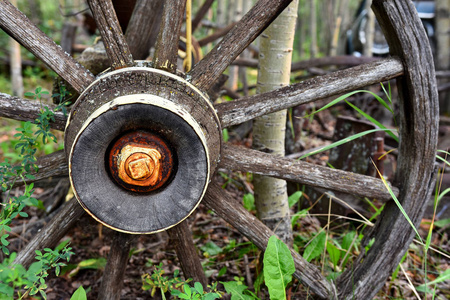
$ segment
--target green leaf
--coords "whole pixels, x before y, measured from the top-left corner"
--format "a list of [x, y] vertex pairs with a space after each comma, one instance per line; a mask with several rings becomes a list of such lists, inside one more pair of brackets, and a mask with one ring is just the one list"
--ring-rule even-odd
[[303, 193], [300, 191], [296, 191], [296, 192], [289, 196], [288, 199], [289, 206], [290, 208], [297, 203], [302, 196]]
[[87, 300], [87, 295], [85, 289], [84, 290], [83, 286], [80, 286], [73, 294], [70, 300]]
[[269, 290], [270, 298], [273, 299], [286, 299], [286, 288], [292, 279], [292, 275], [295, 271], [294, 261], [288, 247], [274, 235], [269, 238], [267, 247], [264, 254], [263, 264], [265, 283]]
[[9, 234], [4, 234], [0, 239], [1, 240], [1, 244], [4, 246], [8, 246], [9, 244], [9, 242], [5, 239], [9, 237]]
[[203, 287], [201, 283], [197, 282], [196, 283], [195, 281], [194, 286], [195, 289], [198, 293], [203, 294]]
[[303, 254], [303, 258], [304, 258], [309, 262], [318, 256], [323, 252], [325, 245], [326, 236], [325, 232], [322, 231], [322, 232], [316, 235], [316, 236], [305, 249]]
[[31, 92], [26, 92], [25, 91], [24, 96], [29, 97], [34, 97], [35, 94]]
[[330, 259], [333, 264], [334, 268], [336, 268], [340, 258], [340, 250], [334, 245], [330, 242], [328, 242], [326, 248], [329, 255]]
[[436, 221], [434, 224], [436, 227], [441, 227], [439, 228], [446, 227], [444, 226], [450, 225], [450, 218], [446, 218], [448, 219], [444, 219]]
[[227, 271], [227, 267], [225, 266], [223, 267], [219, 270], [218, 277], [220, 277], [224, 275]]
[[434, 285], [445, 281], [448, 280], [450, 280], [450, 269], [448, 269], [441, 274], [434, 280], [425, 284], [419, 285], [421, 286], [416, 287], [416, 290], [422, 292], [429, 292], [429, 288], [427, 288], [431, 285]]
[[249, 211], [254, 210], [255, 210], [255, 202], [254, 195], [250, 193], [248, 193], [243, 196], [243, 205], [245, 209]]
[[247, 289], [247, 286], [237, 283], [239, 282], [233, 281], [229, 281], [231, 282], [221, 282], [224, 286], [227, 293], [231, 294], [231, 300], [250, 300], [254, 299], [250, 296], [242, 293]]
[[214, 256], [219, 254], [222, 252], [222, 248], [221, 248], [213, 242], [211, 241], [209, 241], [199, 248], [204, 252], [205, 252], [206, 256]]
[[222, 135], [223, 139], [224, 142], [228, 142], [229, 138], [229, 134], [227, 129], [225, 127], [222, 131]]

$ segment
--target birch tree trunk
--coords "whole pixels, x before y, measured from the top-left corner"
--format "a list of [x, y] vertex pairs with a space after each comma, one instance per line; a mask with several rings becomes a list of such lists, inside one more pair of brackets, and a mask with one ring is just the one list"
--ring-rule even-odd
[[[298, 0], [294, 0], [284, 11], [264, 32], [260, 37], [260, 48], [257, 93], [263, 93], [276, 89], [289, 84], [291, 59], [297, 14]], [[254, 183], [255, 201], [258, 217], [286, 243], [292, 243], [292, 231], [290, 221], [289, 207], [287, 198], [286, 181], [278, 179], [254, 175]], [[284, 146], [286, 123], [286, 110], [255, 118], [253, 125], [253, 147], [258, 150], [284, 157]]]
[[371, 8], [372, 0], [367, 0], [365, 8], [367, 11], [367, 21], [365, 30], [366, 42], [364, 46], [363, 53], [364, 57], [365, 56], [371, 57], [372, 55], [373, 42], [374, 38], [375, 24], [375, 16]]
[[309, 25], [310, 31], [311, 44], [310, 47], [310, 57], [313, 58], [317, 56], [317, 51], [318, 47], [317, 44], [317, 18], [316, 5], [315, 0], [309, 0], [310, 10], [310, 27]]
[[[22, 72], [22, 64], [20, 44], [13, 39], [14, 38], [9, 38], [10, 42], [10, 69], [11, 75], [12, 91], [12, 95], [19, 97], [23, 97], [24, 92]], [[17, 0], [11, 0], [10, 3], [17, 7]]]
[[[450, 4], [450, 0], [442, 0], [440, 1], [436, 1], [436, 17], [435, 21], [436, 35], [436, 44], [437, 48], [436, 50], [435, 65], [437, 70], [450, 70]], [[450, 113], [450, 91], [444, 91], [439, 93], [440, 107], [440, 111], [444, 113]], [[442, 82], [442, 78], [438, 83], [438, 85], [445, 83], [446, 81]]]

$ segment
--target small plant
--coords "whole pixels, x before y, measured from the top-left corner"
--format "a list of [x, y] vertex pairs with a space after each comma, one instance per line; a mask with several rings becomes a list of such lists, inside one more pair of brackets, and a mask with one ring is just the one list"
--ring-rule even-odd
[[151, 297], [155, 297], [154, 296], [157, 290], [160, 290], [163, 299], [166, 299], [165, 294], [169, 291], [179, 288], [191, 280], [183, 281], [179, 276], [179, 270], [175, 270], [174, 275], [173, 273], [173, 278], [169, 278], [168, 276], [164, 276], [163, 264], [161, 263], [156, 267], [151, 275], [147, 273], [142, 275], [142, 285], [143, 283], [142, 289], [146, 291], [151, 289]]
[[[0, 163], [0, 178], [2, 191], [6, 193], [8, 201], [1, 203], [0, 224], [0, 248], [7, 257], [0, 264], [0, 296], [5, 295], [11, 299], [16, 291], [20, 299], [26, 296], [39, 294], [46, 300], [45, 290], [47, 286], [45, 282], [51, 269], [55, 269], [55, 275], [59, 275], [61, 268], [65, 263], [60, 261], [69, 261], [72, 254], [71, 249], [65, 243], [54, 250], [47, 248], [42, 251], [36, 250], [36, 261], [26, 270], [21, 264], [13, 264], [17, 253], [10, 253], [8, 237], [11, 230], [10, 225], [13, 219], [20, 217], [27, 218], [28, 214], [22, 210], [27, 206], [41, 206], [40, 202], [32, 196], [34, 192], [34, 185], [25, 183], [27, 179], [35, 179], [29, 172], [38, 170], [35, 155], [41, 142], [45, 144], [51, 141], [56, 143], [56, 138], [50, 131], [50, 125], [54, 118], [54, 112], [47, 107], [42, 105], [42, 97], [48, 93], [38, 86], [33, 93], [29, 93], [25, 95], [41, 102], [40, 114], [34, 122], [35, 126], [30, 122], [24, 122], [22, 127], [15, 129], [19, 132], [13, 136], [18, 140], [14, 147], [19, 151], [20, 164], [14, 165], [7, 161]], [[9, 193], [19, 179], [24, 182], [25, 189], [22, 195], [13, 196]], [[61, 109], [65, 111], [65, 103], [60, 103], [54, 111]], [[25, 289], [25, 293], [21, 294], [22, 289]], [[60, 93], [54, 96], [59, 97]]]
[[192, 288], [187, 284], [183, 284], [183, 291], [178, 290], [176, 289], [172, 289], [171, 291], [171, 295], [175, 296], [181, 299], [200, 300], [211, 300], [221, 298], [220, 294], [216, 292], [208, 292], [204, 291], [202, 284], [198, 282], [195, 282], [194, 287]]

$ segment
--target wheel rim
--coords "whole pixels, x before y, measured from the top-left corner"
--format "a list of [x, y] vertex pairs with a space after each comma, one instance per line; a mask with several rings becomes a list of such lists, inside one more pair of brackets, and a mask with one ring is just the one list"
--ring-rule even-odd
[[[402, 194], [400, 199], [415, 224], [420, 221], [424, 206], [424, 201], [430, 194], [433, 181], [433, 159], [436, 148], [437, 121], [432, 119], [437, 114], [437, 95], [434, 79], [434, 70], [424, 66], [426, 73], [420, 75], [412, 65], [421, 63], [414, 51], [414, 47], [408, 48], [403, 41], [407, 40], [398, 30], [398, 16], [406, 12], [409, 16], [404, 25], [412, 28], [410, 32], [419, 37], [423, 36], [423, 30], [416, 25], [420, 23], [410, 2], [391, 0], [374, 1], [375, 12], [383, 30], [391, 34], [389, 42], [393, 53], [400, 56], [404, 67], [404, 75], [400, 84], [404, 98], [413, 99], [403, 104], [403, 116], [400, 133], [400, 151], [405, 158], [400, 163], [400, 174], [395, 182]], [[237, 55], [265, 26], [272, 17], [277, 15], [290, 1], [280, 1], [270, 3], [276, 8], [269, 12], [266, 20], [258, 23], [259, 29], [250, 33], [243, 38], [246, 42], [236, 42], [233, 36], [238, 36], [249, 23], [252, 15], [240, 23], [224, 38], [225, 42], [221, 43], [197, 65], [187, 76], [198, 89], [208, 90], [212, 84]], [[389, 262], [383, 262], [383, 257], [378, 256], [372, 251], [359, 259], [359, 265], [338, 280], [339, 297], [346, 298], [355, 293], [362, 299], [371, 298], [390, 273], [385, 266], [391, 267], [398, 262], [412, 238], [412, 229], [403, 240], [402, 246], [396, 247]], [[332, 297], [337, 293], [336, 288], [319, 274], [312, 274], [317, 270], [296, 257], [297, 271], [295, 275], [321, 297]], [[381, 246], [397, 242], [399, 232], [389, 235], [386, 239], [382, 236], [390, 231], [390, 226], [397, 228], [405, 227], [395, 205], [389, 204], [385, 210], [384, 217], [378, 224], [376, 238]], [[2, 28], [13, 36], [33, 52], [32, 46], [27, 45], [27, 39], [34, 40], [33, 35], [19, 36], [10, 25], [14, 11], [6, 1], [1, 2], [0, 21]], [[94, 79], [90, 74], [75, 64], [73, 73], [64, 78], [82, 93]], [[222, 124], [233, 116], [231, 106], [235, 105], [240, 110], [254, 117], [244, 104], [253, 102], [244, 100], [243, 102], [226, 106], [217, 106]], [[252, 239], [259, 247], [264, 248], [267, 240], [253, 231], [249, 233], [238, 224], [237, 220], [227, 219], [230, 223]], [[206, 204], [215, 210], [221, 210], [220, 202], [214, 202], [215, 186], [206, 193]], [[413, 132], [420, 132], [424, 125], [419, 111], [420, 107], [426, 114], [426, 119], [434, 121], [422, 136], [415, 136]], [[375, 268], [385, 272], [376, 279], [374, 284], [369, 284], [367, 272]], [[206, 141], [206, 149], [216, 151], [215, 155], [217, 164], [221, 147], [220, 142], [210, 143]], [[67, 75], [45, 55], [40, 58], [54, 69], [60, 75]], [[281, 109], [277, 106], [269, 103], [267, 109], [262, 109], [259, 113], [263, 114]], [[430, 58], [429, 47], [419, 45], [419, 54]], [[289, 89], [282, 89], [274, 93], [265, 95], [269, 97], [288, 94]], [[122, 54], [127, 52], [125, 45], [120, 38], [116, 46]], [[421, 80], [423, 87], [420, 95], [418, 89], [412, 85], [417, 78]], [[266, 5], [265, 1], [259, 1], [252, 12], [256, 13]], [[420, 138], [422, 144], [411, 143], [405, 140], [414, 137]], [[423, 191], [413, 190], [409, 192], [408, 187], [427, 186]], [[164, 59], [155, 65], [161, 68], [168, 65]], [[220, 47], [233, 44], [233, 49], [222, 48], [224, 52], [219, 54]], [[124, 66], [129, 67], [135, 63], [127, 58]], [[112, 60], [120, 62], [121, 58], [115, 58], [115, 54], [108, 54]], [[410, 159], [411, 149], [418, 150], [414, 158]], [[414, 169], [414, 163], [426, 166], [418, 170]], [[75, 139], [75, 133], [69, 133], [67, 139]], [[261, 102], [265, 101], [264, 95], [255, 98]], [[54, 57], [63, 57], [56, 49]], [[299, 104], [299, 100], [292, 101], [289, 105]], [[373, 65], [367, 65], [367, 69], [374, 70]], [[343, 72], [347, 76], [351, 76], [352, 72]], [[301, 90], [302, 85], [291, 88]], [[227, 220], [226, 212], [220, 215]], [[91, 6], [95, 6], [97, 1], [92, 1]], [[343, 91], [336, 88], [336, 94]], [[407, 174], [417, 172], [418, 176]], [[178, 35], [171, 34], [172, 40]], [[325, 78], [324, 83], [333, 78]], [[109, 47], [115, 43], [109, 41]], [[296, 98], [295, 94], [287, 97]], [[398, 73], [387, 76], [398, 76]], [[18, 103], [20, 99], [12, 99]], [[252, 218], [246, 213], [246, 218]], [[260, 229], [266, 227], [258, 225]], [[377, 79], [386, 79], [382, 76]], [[410, 105], [413, 109], [407, 110]], [[409, 117], [412, 111], [413, 117]]]

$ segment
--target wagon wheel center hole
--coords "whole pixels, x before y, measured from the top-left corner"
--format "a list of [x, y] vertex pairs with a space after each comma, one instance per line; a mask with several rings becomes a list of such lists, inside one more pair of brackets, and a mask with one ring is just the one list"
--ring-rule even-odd
[[174, 174], [177, 168], [176, 155], [172, 148], [164, 139], [153, 133], [143, 130], [136, 130], [128, 133], [121, 136], [112, 143], [106, 154], [107, 169], [116, 184], [129, 191], [138, 192], [148, 192], [156, 190], [163, 187], [170, 179]]

